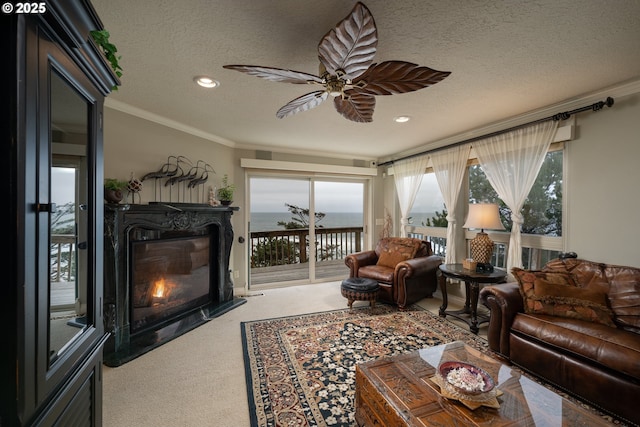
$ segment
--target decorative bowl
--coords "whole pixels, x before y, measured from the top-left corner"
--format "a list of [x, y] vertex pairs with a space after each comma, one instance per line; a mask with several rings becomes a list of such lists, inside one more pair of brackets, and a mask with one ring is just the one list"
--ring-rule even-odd
[[457, 392], [464, 395], [477, 395], [491, 391], [495, 385], [491, 376], [482, 369], [473, 365], [467, 363], [455, 361], [448, 361], [440, 364], [438, 368], [438, 373], [446, 384], [451, 387]]

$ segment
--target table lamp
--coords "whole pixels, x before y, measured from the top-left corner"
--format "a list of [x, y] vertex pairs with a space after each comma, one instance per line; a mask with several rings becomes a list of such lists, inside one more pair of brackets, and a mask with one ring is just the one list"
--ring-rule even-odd
[[470, 204], [467, 219], [463, 227], [465, 228], [482, 229], [470, 243], [470, 253], [473, 261], [483, 264], [489, 264], [493, 253], [494, 243], [484, 231], [485, 229], [500, 230], [505, 229], [500, 219], [498, 205], [494, 204]]

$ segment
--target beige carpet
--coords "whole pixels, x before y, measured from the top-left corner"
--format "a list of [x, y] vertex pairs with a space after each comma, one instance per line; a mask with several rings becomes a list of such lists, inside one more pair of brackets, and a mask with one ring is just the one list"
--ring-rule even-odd
[[[107, 427], [164, 427], [168, 426], [203, 427], [242, 427], [250, 425], [250, 420], [239, 322], [346, 308], [346, 301], [340, 294], [340, 281], [320, 284], [308, 285], [251, 292], [256, 296], [247, 296], [247, 303], [142, 356], [119, 367], [112, 368], [104, 366], [103, 425]], [[422, 300], [418, 305], [436, 313], [442, 299], [436, 298]], [[481, 328], [480, 335], [486, 335], [486, 328]], [[357, 301], [354, 305], [367, 303]]]

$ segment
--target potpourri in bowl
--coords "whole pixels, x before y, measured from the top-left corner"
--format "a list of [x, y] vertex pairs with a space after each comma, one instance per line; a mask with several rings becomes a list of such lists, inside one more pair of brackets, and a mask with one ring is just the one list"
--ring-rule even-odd
[[438, 372], [444, 382], [450, 386], [456, 391], [461, 394], [468, 395], [477, 395], [491, 391], [495, 385], [493, 380], [490, 375], [480, 368], [467, 363], [455, 361], [448, 361], [440, 364], [438, 368]]

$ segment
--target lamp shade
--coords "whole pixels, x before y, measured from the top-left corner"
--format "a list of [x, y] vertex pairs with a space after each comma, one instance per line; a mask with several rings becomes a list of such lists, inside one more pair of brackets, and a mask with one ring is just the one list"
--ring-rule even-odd
[[470, 204], [467, 219], [463, 227], [466, 228], [499, 230], [503, 230], [505, 229], [500, 219], [499, 212], [497, 204]]

